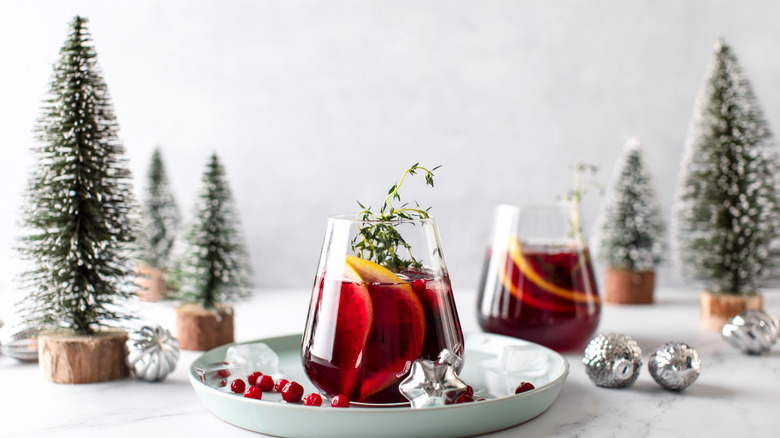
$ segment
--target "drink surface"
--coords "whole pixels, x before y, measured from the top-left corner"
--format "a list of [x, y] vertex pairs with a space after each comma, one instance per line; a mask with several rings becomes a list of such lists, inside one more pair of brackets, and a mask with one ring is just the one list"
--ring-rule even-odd
[[[531, 341], [559, 351], [564, 351], [582, 347], [597, 328], [600, 315], [600, 303], [588, 251], [572, 245], [526, 245], [518, 242], [505, 251], [494, 253], [489, 249], [478, 296], [478, 319], [483, 331], [512, 336]], [[491, 257], [496, 258], [490, 264]]]
[[303, 365], [311, 381], [328, 395], [345, 394], [352, 401], [372, 403], [392, 403], [406, 400], [397, 389], [416, 358], [436, 359], [441, 351], [445, 348], [463, 357], [463, 338], [448, 275], [436, 277], [426, 273], [406, 271], [397, 274], [397, 282], [374, 282], [343, 278], [331, 278], [325, 273], [316, 279], [303, 346]]

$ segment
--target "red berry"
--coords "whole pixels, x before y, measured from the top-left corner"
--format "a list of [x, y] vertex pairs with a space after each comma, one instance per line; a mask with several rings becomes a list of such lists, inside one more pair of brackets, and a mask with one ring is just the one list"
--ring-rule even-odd
[[267, 375], [262, 375], [257, 379], [256, 386], [259, 387], [262, 391], [267, 392], [274, 390], [274, 382], [271, 376]]
[[226, 378], [230, 376], [231, 375], [229, 370], [225, 369], [221, 369], [217, 371], [217, 375], [220, 377]]
[[228, 386], [227, 385], [227, 381], [226, 379], [222, 379], [221, 381], [220, 379], [219, 386], [222, 387]]
[[258, 387], [250, 385], [250, 387], [249, 385], [244, 393], [244, 397], [249, 398], [257, 399], [258, 400], [262, 399], [263, 392], [262, 394], [262, 392]]
[[273, 390], [277, 392], [282, 392], [283, 388], [290, 382], [286, 379], [280, 379], [278, 380], [277, 380], [274, 386]]
[[528, 382], [521, 382], [517, 387], [515, 391], [515, 394], [517, 394], [525, 392], [534, 389], [534, 385]]
[[303, 404], [309, 406], [321, 406], [322, 402], [322, 398], [319, 394], [315, 393], [310, 393], [303, 398]]
[[235, 379], [231, 384], [231, 388], [232, 392], [237, 393], [243, 393], [246, 387], [246, 386], [245, 382], [241, 379]]
[[292, 403], [300, 401], [303, 394], [303, 388], [298, 382], [293, 381], [286, 384], [282, 390], [282, 397], [284, 401]]
[[425, 281], [421, 279], [417, 279], [412, 283], [412, 287], [415, 292], [419, 294], [425, 291], [426, 286]]
[[457, 399], [455, 403], [461, 403], [472, 402], [474, 401], [473, 394], [473, 389], [474, 388], [469, 385], [467, 385], [466, 391]]
[[350, 402], [346, 395], [336, 395], [331, 401], [331, 406], [337, 408], [346, 408], [350, 407]]
[[263, 375], [263, 373], [258, 371], [252, 373], [248, 376], [247, 380], [250, 385], [255, 385], [258, 383], [256, 383], [258, 378]]
[[457, 399], [456, 403], [460, 404], [461, 403], [473, 402], [474, 401], [473, 397], [466, 394], [463, 394], [462, 396]]

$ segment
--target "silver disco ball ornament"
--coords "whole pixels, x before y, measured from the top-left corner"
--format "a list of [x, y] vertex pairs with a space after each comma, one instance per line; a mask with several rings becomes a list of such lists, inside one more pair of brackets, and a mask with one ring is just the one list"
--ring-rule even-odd
[[128, 333], [128, 338], [126, 342], [127, 358], [127, 364], [135, 377], [149, 381], [162, 381], [175, 367], [180, 355], [179, 341], [171, 335], [169, 331], [158, 325], [144, 326]]
[[779, 329], [778, 320], [763, 311], [757, 310], [752, 310], [741, 313], [733, 318], [722, 327], [722, 334], [723, 338], [735, 347], [747, 354], [762, 354], [768, 352], [778, 338]]
[[642, 366], [642, 352], [635, 340], [628, 336], [619, 334], [599, 335], [592, 339], [586, 348], [583, 359], [588, 377], [598, 386], [610, 388], [620, 388], [628, 386], [634, 383], [638, 377]]
[[663, 345], [655, 350], [651, 355], [648, 362], [648, 370], [655, 381], [663, 387], [670, 390], [681, 390], [691, 385], [699, 376], [701, 372], [701, 359], [697, 350], [684, 343], [674, 343], [670, 342]]
[[38, 343], [37, 339], [39, 334], [44, 327], [40, 325], [25, 323], [10, 323], [0, 327], [0, 352], [5, 355], [15, 358], [22, 361], [38, 361]]

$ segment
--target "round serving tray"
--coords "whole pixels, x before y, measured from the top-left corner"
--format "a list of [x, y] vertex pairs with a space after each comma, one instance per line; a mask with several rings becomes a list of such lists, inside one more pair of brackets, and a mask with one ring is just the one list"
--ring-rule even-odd
[[[471, 436], [508, 428], [525, 422], [543, 413], [555, 400], [568, 374], [569, 364], [561, 355], [545, 347], [515, 338], [481, 333], [471, 333], [465, 337], [465, 365], [459, 376], [487, 400], [422, 409], [407, 407], [370, 407], [330, 408], [325, 400], [321, 408], [281, 402], [278, 393], [266, 393], [263, 400], [256, 400], [207, 386], [198, 379], [195, 369], [210, 363], [224, 361], [227, 348], [234, 344], [219, 347], [205, 353], [192, 363], [189, 374], [190, 382], [201, 400], [213, 414], [230, 424], [248, 430], [281, 437], [341, 438], [356, 435], [371, 437], [392, 437], [407, 436], [450, 437]], [[305, 393], [314, 392], [315, 388], [306, 377], [300, 361], [301, 335], [256, 340], [248, 343], [264, 342], [279, 355], [281, 371], [288, 380], [294, 380], [304, 385]], [[513, 365], [520, 366], [509, 374], [499, 371], [499, 359], [506, 347], [510, 347]], [[520, 380], [532, 382], [536, 389], [520, 394], [512, 394]], [[525, 366], [527, 374], [522, 373]]]

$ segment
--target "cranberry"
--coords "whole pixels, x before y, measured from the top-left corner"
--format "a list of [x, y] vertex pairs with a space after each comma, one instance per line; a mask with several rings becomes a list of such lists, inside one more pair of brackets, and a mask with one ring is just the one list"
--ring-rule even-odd
[[455, 403], [459, 404], [460, 403], [474, 402], [473, 393], [473, 389], [474, 388], [469, 385], [467, 385], [466, 391], [457, 399]]
[[459, 404], [461, 403], [465, 403], [474, 402], [474, 400], [473, 396], [470, 396], [466, 394], [463, 395], [457, 399], [455, 403]]
[[418, 294], [420, 294], [425, 291], [426, 286], [425, 281], [421, 279], [417, 279], [412, 283], [412, 287], [414, 291]]
[[278, 380], [277, 380], [274, 386], [273, 390], [277, 392], [282, 392], [283, 388], [290, 382], [286, 379], [280, 379]]
[[237, 393], [243, 393], [246, 387], [246, 386], [245, 382], [241, 379], [237, 379], [232, 382], [231, 387], [232, 392]]
[[350, 406], [350, 402], [346, 395], [338, 395], [334, 397], [333, 397], [331, 401], [331, 406], [337, 408], [347, 408]]
[[231, 375], [229, 370], [225, 369], [221, 369], [217, 371], [217, 375], [220, 377], [226, 378], [230, 376]]
[[261, 375], [262, 377], [263, 373], [258, 371], [252, 373], [248, 376], [247, 380], [250, 385], [255, 385], [257, 384], [257, 380]]
[[255, 385], [265, 392], [272, 391], [274, 388], [274, 382], [271, 376], [267, 375], [263, 375], [258, 378]]
[[315, 393], [310, 393], [303, 398], [303, 404], [309, 406], [321, 406], [322, 402], [322, 398], [319, 394]]
[[300, 401], [303, 394], [303, 388], [298, 382], [293, 381], [286, 384], [282, 390], [282, 397], [284, 401], [292, 403]]
[[262, 394], [262, 392], [258, 387], [250, 385], [250, 387], [249, 385], [244, 393], [244, 397], [249, 398], [257, 399], [258, 400], [262, 399], [263, 392]]
[[517, 387], [515, 391], [515, 394], [517, 394], [525, 392], [534, 389], [534, 385], [528, 382], [521, 382]]

